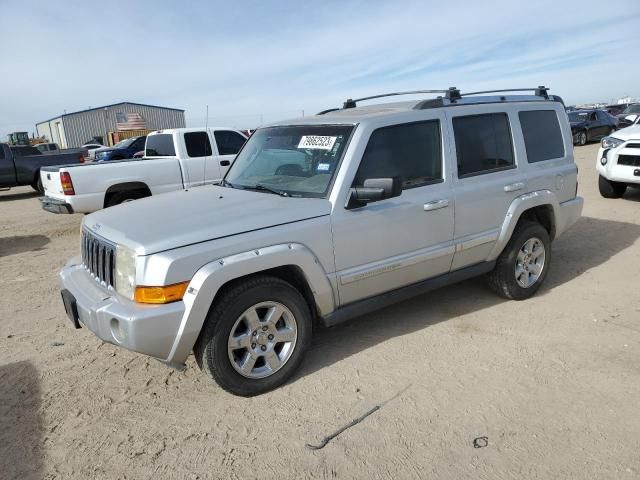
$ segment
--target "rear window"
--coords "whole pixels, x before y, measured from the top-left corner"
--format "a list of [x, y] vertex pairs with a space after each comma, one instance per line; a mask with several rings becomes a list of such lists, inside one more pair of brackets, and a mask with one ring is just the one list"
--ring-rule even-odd
[[175, 156], [175, 152], [172, 134], [158, 134], [156, 135], [149, 135], [146, 140], [145, 155], [146, 157], [163, 156]]
[[212, 151], [210, 141], [207, 132], [202, 131], [200, 132], [188, 132], [184, 134], [184, 139], [187, 151], [188, 157], [203, 157], [212, 155]]
[[563, 140], [559, 122], [556, 112], [552, 110], [539, 110], [535, 111], [524, 111], [518, 112], [524, 138], [528, 162], [534, 163], [557, 158], [562, 158], [565, 154]]

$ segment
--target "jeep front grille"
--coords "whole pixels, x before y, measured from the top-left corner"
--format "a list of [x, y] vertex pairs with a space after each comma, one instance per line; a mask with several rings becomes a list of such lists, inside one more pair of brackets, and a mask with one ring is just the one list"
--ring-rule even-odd
[[640, 167], [640, 156], [632, 155], [619, 155], [618, 158], [617, 163], [620, 165], [632, 166], [636, 167]]
[[83, 264], [87, 270], [95, 280], [105, 287], [114, 287], [115, 264], [116, 254], [116, 246], [102, 238], [88, 231], [83, 229], [81, 236], [81, 251]]

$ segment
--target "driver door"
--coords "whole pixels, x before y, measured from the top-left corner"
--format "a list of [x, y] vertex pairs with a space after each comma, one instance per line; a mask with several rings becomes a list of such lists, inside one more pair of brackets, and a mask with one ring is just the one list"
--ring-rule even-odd
[[444, 162], [449, 153], [442, 132], [444, 120], [440, 114], [426, 111], [423, 121], [377, 128], [372, 131], [353, 180], [352, 187], [362, 186], [365, 179], [400, 177], [403, 185], [402, 195], [351, 209], [337, 204], [332, 215], [336, 269], [340, 304], [346, 304], [449, 272], [454, 251], [453, 239], [454, 225], [454, 199]]

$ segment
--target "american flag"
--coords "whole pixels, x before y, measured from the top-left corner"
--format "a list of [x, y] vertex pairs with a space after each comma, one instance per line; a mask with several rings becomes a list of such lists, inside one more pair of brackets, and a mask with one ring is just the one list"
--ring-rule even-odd
[[116, 126], [118, 131], [133, 130], [142, 130], [146, 127], [144, 118], [138, 113], [128, 113], [116, 112]]

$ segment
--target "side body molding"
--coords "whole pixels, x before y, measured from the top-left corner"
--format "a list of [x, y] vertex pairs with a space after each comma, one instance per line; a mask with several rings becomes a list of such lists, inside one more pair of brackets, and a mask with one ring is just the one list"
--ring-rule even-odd
[[508, 210], [501, 228], [494, 248], [487, 259], [487, 261], [491, 261], [496, 260], [507, 244], [512, 234], [519, 219], [524, 211], [536, 207], [546, 205], [551, 205], [554, 213], [554, 221], [556, 225], [556, 238], [561, 232], [561, 226], [556, 224], [559, 210], [559, 203], [557, 198], [550, 190], [541, 190], [522, 195], [513, 200]]
[[320, 315], [325, 316], [335, 309], [336, 304], [332, 287], [326, 273], [314, 254], [302, 244], [292, 243], [265, 247], [236, 254], [216, 260], [200, 268], [193, 277], [183, 299], [185, 306], [185, 312], [169, 356], [164, 362], [171, 364], [183, 364], [191, 352], [200, 332], [212, 303], [217, 293], [223, 285], [232, 280], [273, 268], [292, 265], [300, 268], [304, 275], [310, 288]]

